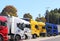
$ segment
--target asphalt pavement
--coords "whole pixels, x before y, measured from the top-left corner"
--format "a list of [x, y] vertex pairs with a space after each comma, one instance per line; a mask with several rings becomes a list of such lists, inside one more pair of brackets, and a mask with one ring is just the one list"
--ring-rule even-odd
[[60, 41], [60, 35], [56, 36], [48, 37], [40, 37], [35, 39], [31, 39], [23, 40], [24, 41]]

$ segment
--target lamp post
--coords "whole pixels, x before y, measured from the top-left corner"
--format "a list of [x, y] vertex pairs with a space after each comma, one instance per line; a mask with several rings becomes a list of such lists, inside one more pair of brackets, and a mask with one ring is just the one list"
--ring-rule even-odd
[[58, 17], [58, 25], [59, 23], [59, 15]]
[[[49, 21], [49, 13], [47, 17], [48, 23]], [[46, 11], [49, 11], [47, 10], [51, 7], [46, 7]]]

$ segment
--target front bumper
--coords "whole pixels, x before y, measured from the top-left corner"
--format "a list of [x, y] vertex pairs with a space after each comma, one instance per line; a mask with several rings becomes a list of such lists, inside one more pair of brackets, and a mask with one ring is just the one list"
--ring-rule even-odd
[[4, 37], [4, 41], [8, 41], [8, 36], [4, 36], [3, 39]]

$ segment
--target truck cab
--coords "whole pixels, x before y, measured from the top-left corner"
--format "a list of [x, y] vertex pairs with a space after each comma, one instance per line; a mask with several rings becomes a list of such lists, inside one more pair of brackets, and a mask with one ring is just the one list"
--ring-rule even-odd
[[25, 39], [31, 39], [31, 27], [29, 22], [22, 19], [21, 18], [22, 22], [22, 28], [24, 29], [23, 32], [24, 30]]
[[39, 34], [40, 32], [38, 24], [38, 22], [31, 19], [30, 21], [31, 25], [31, 28], [32, 38], [35, 38], [41, 36]]
[[46, 36], [46, 32], [45, 23], [43, 22], [38, 22], [38, 24], [40, 31], [40, 36], [45, 37]]
[[48, 37], [53, 36], [59, 35], [58, 34], [58, 28], [56, 24], [48, 23], [46, 23], [46, 27], [47, 35]]
[[7, 19], [5, 17], [1, 16], [0, 17], [0, 41], [8, 41], [8, 30], [7, 23]]

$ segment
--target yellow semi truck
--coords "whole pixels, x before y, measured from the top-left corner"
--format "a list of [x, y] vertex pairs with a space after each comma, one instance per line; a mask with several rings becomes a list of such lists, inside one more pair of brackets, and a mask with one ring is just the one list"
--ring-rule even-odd
[[39, 32], [40, 34], [40, 28], [39, 30], [38, 22], [31, 19], [30, 21], [31, 27], [31, 33], [33, 38], [39, 37], [40, 36]]
[[46, 37], [44, 36], [46, 36], [46, 32], [45, 23], [43, 22], [38, 22], [38, 24], [40, 31], [40, 36]]

